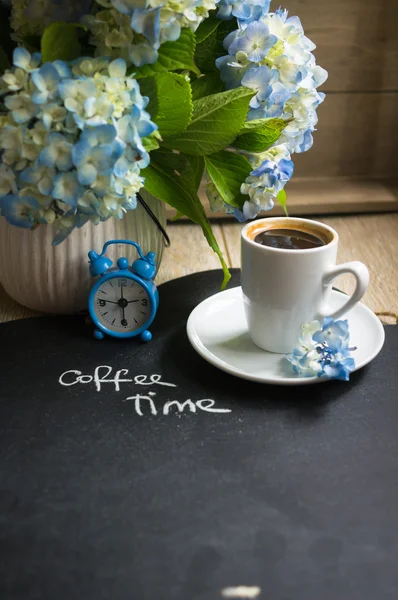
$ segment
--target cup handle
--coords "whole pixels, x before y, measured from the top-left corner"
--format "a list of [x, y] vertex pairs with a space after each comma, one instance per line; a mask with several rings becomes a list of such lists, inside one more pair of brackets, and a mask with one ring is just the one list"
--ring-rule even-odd
[[353, 294], [344, 304], [341, 308], [333, 312], [326, 310], [320, 310], [320, 316], [324, 317], [328, 316], [337, 319], [350, 310], [353, 306], [359, 302], [365, 293], [369, 283], [369, 271], [364, 263], [357, 261], [353, 261], [330, 268], [324, 275], [322, 279], [322, 283], [325, 291], [330, 288], [331, 283], [339, 276], [343, 274], [351, 274], [355, 276], [356, 280], [356, 287]]

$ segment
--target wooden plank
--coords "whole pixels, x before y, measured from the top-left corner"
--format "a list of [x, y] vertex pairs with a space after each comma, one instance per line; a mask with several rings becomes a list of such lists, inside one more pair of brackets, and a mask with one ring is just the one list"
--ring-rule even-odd
[[[398, 179], [384, 179], [376, 180], [346, 178], [293, 178], [287, 187], [289, 215], [297, 215], [380, 212], [390, 212], [398, 210]], [[234, 216], [220, 211], [216, 212], [211, 211], [205, 192], [205, 187], [201, 186], [199, 195], [207, 214], [211, 218], [225, 218], [229, 220], [234, 220]], [[283, 214], [282, 209], [277, 203], [270, 213], [263, 213], [271, 216], [279, 216]], [[166, 208], [167, 219], [172, 219], [176, 211], [170, 207]]]
[[[315, 52], [318, 63], [329, 71], [329, 80], [324, 84], [325, 91], [361, 91], [398, 90], [398, 38], [396, 31], [398, 20], [398, 2], [394, 0], [384, 0], [380, 2], [357, 0], [333, 0], [287, 0], [284, 4], [290, 15], [298, 15], [302, 22], [307, 36], [316, 43], [317, 48]], [[274, 0], [272, 7], [274, 10], [277, 6]]]
[[293, 155], [295, 166], [295, 177], [337, 177], [341, 176], [371, 178], [396, 177], [397, 167], [398, 137], [395, 133], [398, 129], [398, 93], [378, 93], [360, 94], [351, 93], [347, 94], [330, 94], [318, 109], [319, 119], [318, 130], [314, 134], [314, 147], [306, 153]]
[[[367, 264], [371, 274], [371, 282], [363, 301], [372, 310], [378, 314], [386, 317], [386, 322], [396, 322], [398, 314], [398, 214], [386, 214], [384, 215], [371, 215], [328, 217], [321, 217], [319, 220], [328, 224], [338, 231], [340, 238], [338, 262], [342, 263], [353, 260], [359, 260]], [[241, 226], [237, 224], [224, 224], [222, 226], [231, 263], [233, 267], [240, 267], [240, 234]], [[344, 276], [336, 281], [337, 287], [350, 294], [354, 291], [354, 282], [351, 276]]]
[[[159, 285], [164, 282], [175, 278], [195, 272], [211, 270], [220, 268], [219, 260], [207, 243], [199, 227], [189, 223], [172, 225], [167, 229], [171, 240], [171, 246], [165, 250], [156, 283]], [[0, 285], [0, 323], [11, 320], [39, 316], [39, 314], [20, 305], [10, 298]], [[227, 261], [226, 248], [220, 226], [214, 225], [213, 229], [218, 241], [219, 245]], [[220, 276], [220, 286], [222, 281]]]

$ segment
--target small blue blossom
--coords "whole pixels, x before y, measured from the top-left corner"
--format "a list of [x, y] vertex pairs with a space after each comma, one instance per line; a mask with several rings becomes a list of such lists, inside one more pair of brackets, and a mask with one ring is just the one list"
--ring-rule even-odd
[[77, 168], [78, 179], [81, 184], [87, 186], [92, 185], [96, 180], [99, 175], [110, 175], [118, 158], [122, 155], [125, 147], [124, 143], [116, 139], [117, 135], [117, 129], [112, 125], [103, 125], [94, 128], [86, 129], [83, 133], [79, 141], [72, 149], [72, 158], [74, 166]]
[[235, 17], [239, 20], [246, 22], [259, 19], [263, 15], [268, 13], [269, 11], [271, 0], [220, 0], [217, 5], [218, 8], [217, 17], [223, 20], [229, 20]]
[[267, 187], [276, 187], [280, 183], [284, 183], [290, 180], [293, 174], [294, 169], [294, 165], [291, 160], [281, 159], [278, 164], [269, 160], [265, 160], [258, 168], [251, 172], [251, 175], [255, 177], [260, 177], [265, 175], [267, 178]]
[[224, 82], [227, 89], [232, 89], [240, 86], [242, 81], [243, 77], [250, 67], [250, 62], [244, 65], [235, 60], [232, 56], [228, 55], [216, 59], [216, 65], [220, 72], [220, 79]]
[[13, 195], [8, 195], [0, 198], [0, 213], [10, 224], [18, 227], [31, 229], [38, 222], [37, 217], [40, 207], [37, 201], [34, 197]]
[[26, 123], [38, 114], [39, 110], [33, 101], [31, 95], [22, 90], [20, 93], [7, 95], [4, 100], [4, 103], [7, 109], [11, 111], [12, 117], [17, 124], [21, 124]]
[[67, 78], [70, 78], [72, 75], [69, 65], [64, 61], [59, 60], [55, 60], [52, 64], [56, 69], [61, 79]]
[[46, 167], [41, 165], [37, 161], [30, 167], [21, 172], [20, 177], [21, 181], [25, 182], [29, 184], [35, 184], [40, 194], [47, 196], [51, 195], [53, 187], [53, 183], [56, 172], [55, 168]]
[[[135, 32], [143, 35], [149, 41], [151, 46], [155, 49], [159, 48], [160, 44], [160, 9], [158, 8], [151, 9], [141, 8], [136, 8], [133, 13], [131, 23], [131, 27]], [[178, 34], [177, 40], [178, 39], [180, 31]], [[168, 41], [174, 41], [173, 39]]]
[[349, 329], [347, 320], [334, 321], [330, 316], [324, 319], [322, 327], [318, 320], [302, 326], [302, 331], [297, 346], [292, 353], [286, 356], [296, 374], [300, 376], [325, 376], [331, 379], [337, 379], [348, 381], [350, 373], [355, 369], [355, 361], [349, 353], [356, 348], [349, 348]]
[[17, 47], [13, 53], [13, 63], [15, 67], [18, 67], [28, 72], [35, 70], [41, 62], [41, 54], [39, 53], [30, 54], [29, 51], [22, 47]]
[[75, 172], [70, 172], [66, 173], [59, 173], [54, 180], [54, 187], [51, 195], [56, 199], [59, 200], [73, 208], [76, 208], [78, 200], [84, 194], [84, 189], [80, 183]]
[[[277, 195], [286, 185], [293, 175], [294, 169], [294, 165], [290, 158], [289, 154], [283, 146], [264, 153], [262, 162], [253, 170], [249, 176], [241, 186], [241, 193], [249, 196], [249, 200], [245, 202], [242, 211], [234, 213], [240, 222], [246, 220], [255, 218], [262, 211], [266, 211], [272, 209]], [[258, 156], [257, 160], [262, 159]]]
[[157, 61], [158, 57], [158, 50], [152, 46], [147, 42], [141, 42], [143, 43], [136, 44], [131, 47], [129, 52], [129, 56], [131, 60], [136, 67], [140, 67], [146, 64], [153, 64]]
[[339, 351], [346, 347], [349, 336], [348, 320], [343, 320], [335, 321], [330, 317], [326, 317], [323, 322], [322, 329], [318, 331], [314, 334], [313, 339], [320, 344], [326, 344], [332, 351]]
[[39, 158], [40, 163], [48, 167], [55, 167], [61, 171], [68, 171], [73, 166], [72, 157], [72, 144], [68, 142], [65, 136], [60, 133], [54, 132], [49, 134], [47, 141], [47, 145], [41, 152]]
[[242, 86], [255, 90], [257, 93], [251, 100], [249, 105], [253, 108], [259, 108], [264, 100], [266, 100], [270, 98], [273, 92], [272, 84], [276, 81], [278, 74], [277, 70], [272, 70], [266, 66], [262, 66], [257, 68], [250, 68], [243, 76], [241, 82]]
[[277, 37], [271, 34], [267, 25], [260, 21], [254, 21], [247, 26], [230, 45], [228, 50], [231, 55], [237, 54], [239, 52], [243, 52], [251, 62], [259, 62], [264, 59], [268, 52], [277, 41]]
[[45, 63], [40, 69], [32, 73], [32, 80], [37, 89], [32, 95], [32, 99], [35, 104], [44, 104], [55, 98], [58, 94], [58, 85], [61, 78], [57, 69], [52, 63]]

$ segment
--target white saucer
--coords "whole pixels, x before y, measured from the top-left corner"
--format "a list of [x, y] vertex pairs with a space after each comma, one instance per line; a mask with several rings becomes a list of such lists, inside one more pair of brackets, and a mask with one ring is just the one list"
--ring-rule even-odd
[[[206, 299], [193, 310], [187, 322], [187, 335], [194, 349], [206, 360], [223, 371], [244, 379], [265, 383], [284, 385], [304, 385], [328, 380], [327, 378], [309, 377], [299, 377], [294, 373], [290, 364], [283, 355], [266, 352], [257, 347], [250, 339], [245, 318], [241, 288], [237, 287], [221, 292]], [[353, 354], [357, 370], [364, 366], [374, 359], [380, 351], [384, 343], [385, 335], [383, 327], [377, 316], [369, 308], [359, 303], [343, 317], [348, 319], [350, 330], [350, 345], [358, 347]], [[330, 300], [332, 310], [339, 308], [347, 299], [346, 294], [333, 290]]]

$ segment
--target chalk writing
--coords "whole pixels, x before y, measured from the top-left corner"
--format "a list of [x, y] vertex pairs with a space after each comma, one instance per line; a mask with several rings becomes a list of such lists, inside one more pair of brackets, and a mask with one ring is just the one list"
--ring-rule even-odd
[[179, 413], [183, 413], [185, 409], [189, 412], [194, 413], [199, 409], [205, 412], [218, 413], [230, 413], [231, 409], [217, 408], [213, 408], [216, 402], [212, 399], [201, 399], [194, 402], [190, 399], [182, 402], [175, 400], [168, 400], [158, 412], [158, 410], [154, 401], [155, 392], [149, 392], [148, 395], [137, 394], [126, 398], [122, 402], [134, 402], [136, 413], [140, 416], [144, 416], [142, 401], [148, 401], [147, 405], [151, 414], [155, 416], [159, 414], [168, 415], [172, 409]]
[[[60, 386], [67, 387], [93, 385], [96, 391], [112, 390], [119, 393], [123, 388], [138, 386], [142, 387], [159, 386], [166, 389], [177, 388], [176, 384], [164, 381], [161, 374], [140, 374], [131, 376], [128, 369], [114, 370], [110, 365], [100, 365], [95, 368], [92, 374], [73, 369], [63, 372], [58, 380]], [[155, 401], [157, 393], [153, 391], [148, 391], [144, 393], [133, 393], [121, 401], [132, 403], [137, 416], [151, 416], [190, 413], [195, 414], [202, 412], [221, 414], [230, 413], [230, 409], [216, 407], [215, 399], [207, 398], [195, 400], [190, 398], [182, 401], [167, 397], [162, 407], [156, 405]]]
[[85, 374], [78, 370], [70, 370], [63, 373], [59, 379], [59, 383], [63, 386], [69, 387], [78, 384], [86, 385], [94, 382], [97, 392], [101, 392], [103, 384], [113, 384], [115, 391], [120, 392], [120, 384], [128, 383], [132, 383], [136, 385], [147, 386], [157, 385], [169, 387], [177, 387], [175, 384], [162, 381], [161, 375], [157, 374], [147, 375], [137, 375], [132, 378], [123, 378], [129, 375], [129, 369], [120, 369], [115, 372], [115, 376], [111, 378], [113, 367], [106, 365], [102, 365], [95, 368], [93, 375]]

